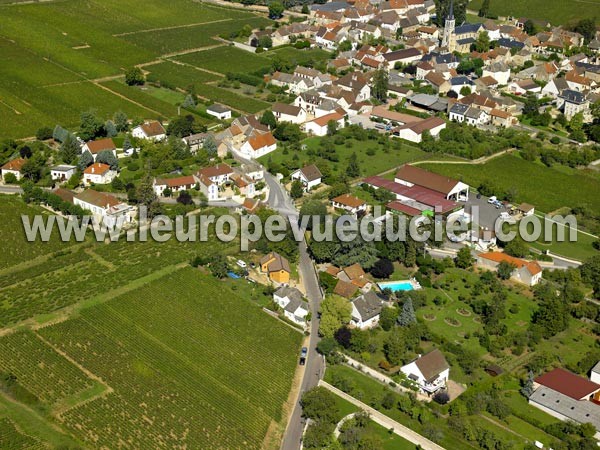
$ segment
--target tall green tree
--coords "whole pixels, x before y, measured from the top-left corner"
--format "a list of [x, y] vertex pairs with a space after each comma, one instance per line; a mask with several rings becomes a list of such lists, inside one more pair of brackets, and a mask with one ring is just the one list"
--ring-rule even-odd
[[348, 165], [346, 171], [346, 175], [347, 173], [348, 177], [355, 178], [360, 176], [361, 172], [360, 167], [358, 162], [358, 158], [356, 152], [353, 152], [350, 156], [348, 160]]
[[335, 332], [350, 321], [352, 308], [350, 302], [341, 297], [335, 296], [327, 296], [321, 304], [321, 316], [319, 332], [323, 337], [334, 337]]
[[125, 74], [125, 78], [126, 84], [130, 86], [143, 85], [145, 82], [145, 77], [142, 71], [139, 67], [134, 67], [127, 70]]
[[471, 267], [474, 261], [470, 248], [465, 246], [460, 249], [457, 253], [455, 260], [455, 265], [460, 268], [465, 269]]
[[119, 166], [119, 162], [117, 158], [112, 151], [108, 150], [104, 150], [99, 153], [96, 158], [96, 162], [106, 164], [110, 166], [112, 170], [117, 170]]
[[260, 123], [267, 126], [272, 130], [276, 128], [277, 124], [276, 118], [271, 110], [266, 110], [262, 115], [260, 119]]
[[409, 297], [405, 299], [403, 304], [402, 309], [398, 318], [398, 323], [400, 326], [407, 327], [415, 323], [416, 323], [416, 316], [413, 305], [412, 299]]
[[128, 130], [129, 129], [129, 125], [128, 118], [127, 114], [122, 111], [118, 111], [114, 114], [113, 119], [113, 121], [118, 132], [124, 132]]
[[373, 77], [372, 88], [372, 96], [378, 100], [384, 103], [387, 99], [387, 95], [389, 82], [389, 77], [388, 73], [385, 69], [381, 68], [376, 71]]
[[80, 116], [80, 137], [85, 141], [91, 140], [105, 135], [106, 131], [104, 127], [104, 123], [98, 118], [95, 111], [89, 110], [90, 111], [83, 112]]
[[490, 4], [490, 0], [483, 0], [482, 5], [479, 10], [478, 15], [480, 17], [487, 17], [489, 13]]
[[298, 199], [302, 197], [303, 193], [303, 186], [301, 181], [296, 179], [297, 180], [292, 181], [290, 191], [290, 196], [294, 199]]
[[147, 209], [147, 217], [150, 219], [162, 213], [162, 209], [153, 186], [153, 178], [150, 172], [148, 171], [138, 186], [136, 193], [136, 197], [139, 205], [144, 205]]
[[271, 1], [268, 6], [269, 16], [269, 18], [274, 19], [278, 19], [282, 17], [284, 11], [284, 7], [283, 4], [278, 1]]
[[92, 154], [88, 151], [86, 150], [79, 157], [77, 165], [79, 170], [82, 171], [93, 163], [94, 161]]
[[107, 120], [104, 126], [106, 134], [106, 136], [111, 138], [116, 136], [117, 135], [117, 131], [115, 123], [111, 120]]
[[66, 164], [71, 164], [77, 161], [81, 153], [81, 149], [79, 144], [77, 140], [70, 134], [68, 134], [64, 142], [61, 144], [60, 149], [61, 158]]

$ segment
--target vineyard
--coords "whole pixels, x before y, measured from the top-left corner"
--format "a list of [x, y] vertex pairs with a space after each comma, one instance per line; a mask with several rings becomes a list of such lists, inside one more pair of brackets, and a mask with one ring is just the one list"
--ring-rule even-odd
[[[87, 369], [107, 382], [114, 392], [61, 413], [61, 420], [72, 433], [98, 447], [116, 448], [124, 442], [134, 442], [137, 448], [259, 448], [271, 421], [281, 421], [281, 406], [287, 397], [301, 336], [286, 326], [279, 324], [225, 284], [188, 267], [177, 272], [167, 279], [162, 279], [103, 304], [84, 310], [80, 317], [38, 330], [39, 334]], [[52, 402], [56, 397], [43, 375], [73, 384], [70, 393], [82, 387], [76, 372], [67, 364], [63, 364], [37, 348], [37, 342], [31, 334], [18, 334], [0, 339], [1, 361], [13, 350], [14, 340], [24, 340], [34, 349], [10, 360], [11, 370], [33, 373], [27, 380], [28, 388]], [[42, 363], [38, 369], [31, 368], [41, 359]]]
[[12, 421], [6, 418], [0, 418], [0, 443], [3, 449], [16, 450], [38, 450], [46, 448], [43, 444], [36, 439], [19, 432]]
[[198, 67], [226, 74], [228, 72], [236, 72], [251, 73], [266, 68], [270, 68], [272, 62], [267, 58], [234, 47], [221, 47], [180, 56], [176, 58], [179, 61]]

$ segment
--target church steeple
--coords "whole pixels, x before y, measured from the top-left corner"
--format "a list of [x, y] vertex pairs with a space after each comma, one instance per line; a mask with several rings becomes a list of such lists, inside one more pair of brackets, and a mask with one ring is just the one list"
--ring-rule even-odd
[[453, 10], [453, 0], [450, 0], [450, 5], [447, 17], [446, 16], [444, 27], [441, 44], [441, 48], [442, 47], [448, 48], [448, 50], [452, 51], [452, 45], [453, 47], [452, 36], [455, 30], [455, 20]]

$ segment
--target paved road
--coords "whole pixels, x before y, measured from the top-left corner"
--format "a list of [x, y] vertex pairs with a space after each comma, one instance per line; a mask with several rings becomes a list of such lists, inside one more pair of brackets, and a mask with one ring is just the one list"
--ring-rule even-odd
[[325, 382], [321, 381], [320, 380], [319, 385], [324, 387], [329, 390], [365, 411], [369, 413], [372, 420], [386, 429], [393, 429], [394, 433], [411, 442], [416, 445], [420, 445], [424, 450], [444, 450], [444, 448], [385, 415], [364, 403]]
[[[306, 242], [302, 240], [299, 244], [299, 272], [305, 288], [306, 296], [309, 301], [312, 319], [310, 326], [310, 333], [306, 363], [300, 389], [300, 397], [305, 392], [317, 386], [324, 373], [324, 362], [322, 356], [315, 350], [320, 339], [318, 334], [319, 324], [319, 318], [318, 314], [323, 296], [320, 287], [314, 265], [308, 253]], [[269, 187], [269, 195], [267, 202], [270, 207], [288, 218], [291, 223], [297, 223], [299, 215], [293, 201], [283, 187], [274, 176], [265, 170], [265, 181]], [[281, 445], [281, 450], [300, 450], [304, 424], [302, 417], [302, 411], [298, 398], [295, 402], [293, 411], [290, 417]], [[243, 163], [258, 164], [254, 161], [250, 161], [238, 153], [234, 147], [229, 148], [237, 160]]]
[[22, 193], [22, 189], [21, 188], [17, 186], [1, 185], [0, 188], [0, 194], [18, 194]]

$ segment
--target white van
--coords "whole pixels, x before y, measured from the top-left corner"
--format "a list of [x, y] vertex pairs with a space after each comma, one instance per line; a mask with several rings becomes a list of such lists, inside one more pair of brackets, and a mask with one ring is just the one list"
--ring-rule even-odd
[[244, 268], [248, 267], [247, 266], [247, 265], [244, 261], [240, 260], [237, 260], [236, 263], [239, 267]]
[[492, 196], [488, 199], [488, 203], [491, 204], [492, 204], [496, 203], [497, 199], [497, 197], [496, 196]]

